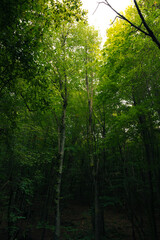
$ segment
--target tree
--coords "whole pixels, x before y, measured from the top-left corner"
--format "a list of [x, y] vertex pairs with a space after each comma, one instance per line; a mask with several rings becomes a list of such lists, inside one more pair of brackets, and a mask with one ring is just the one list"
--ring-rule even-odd
[[[55, 202], [56, 208], [56, 216], [55, 214], [56, 221], [55, 238], [59, 240], [60, 234], [60, 205], [61, 191], [62, 173], [64, 162], [65, 139], [66, 137], [66, 112], [70, 96], [75, 89], [78, 88], [82, 81], [83, 80], [79, 78], [78, 73], [83, 79], [84, 75], [84, 68], [88, 67], [89, 63], [84, 63], [86, 64], [84, 67], [83, 59], [85, 55], [86, 51], [86, 43], [89, 44], [88, 39], [92, 37], [92, 41], [96, 41], [94, 39], [93, 29], [89, 29], [89, 27], [83, 23], [69, 23], [65, 22], [57, 29], [51, 27], [51, 31], [55, 30], [54, 36], [46, 34], [44, 41], [45, 43], [47, 52], [50, 51], [48, 56], [45, 51], [42, 53], [43, 59], [46, 57], [44, 65], [49, 66], [46, 75], [48, 79], [48, 92], [54, 90], [57, 95], [57, 101], [58, 102], [54, 103], [53, 92], [49, 93], [51, 100], [49, 104], [51, 109], [53, 109], [54, 115], [56, 119], [58, 132], [58, 147], [59, 151], [58, 158], [58, 164], [56, 192], [56, 198]], [[90, 51], [90, 58], [94, 59], [92, 57], [96, 55], [91, 50], [87, 50]], [[91, 65], [89, 68], [91, 69]]]
[[[49, 108], [48, 106], [51, 101], [47, 95], [48, 91], [48, 83], [50, 86], [47, 75], [40, 76], [40, 73], [45, 72], [49, 65], [48, 62], [42, 66], [42, 59], [39, 59], [40, 53], [45, 51], [42, 43], [44, 35], [49, 30], [49, 26], [53, 23], [55, 31], [59, 26], [62, 20], [66, 21], [65, 24], [74, 22], [76, 18], [77, 21], [84, 18], [85, 12], [80, 9], [81, 3], [80, 1], [53, 1], [49, 3], [48, 1], [41, 1], [30, 4], [30, 1], [25, 2], [19, 1], [11, 1], [9, 2], [3, 1], [1, 5], [1, 10], [0, 24], [2, 28], [2, 33], [0, 41], [1, 49], [1, 57], [0, 61], [1, 65], [1, 81], [0, 90], [2, 99], [1, 104], [1, 111], [3, 115], [2, 124], [2, 132], [7, 133], [7, 138], [6, 138], [6, 134], [2, 134], [2, 141], [4, 141], [3, 149], [6, 149], [3, 155], [8, 152], [7, 158], [11, 160], [12, 164], [10, 166], [14, 165], [9, 172], [9, 179], [11, 183], [8, 211], [9, 234], [8, 239], [12, 239], [19, 233], [16, 231], [12, 231], [16, 225], [16, 221], [12, 222], [13, 207], [16, 203], [15, 194], [22, 194], [17, 191], [19, 178], [16, 175], [15, 169], [24, 159], [19, 160], [22, 153], [19, 149], [21, 145], [21, 140], [18, 136], [14, 146], [14, 142], [11, 139], [15, 138], [17, 131], [19, 116], [35, 115], [38, 110], [44, 111]], [[24, 150], [26, 157], [31, 158], [31, 163], [34, 158], [27, 153], [28, 146]], [[21, 115], [19, 110], [21, 100], [23, 100], [22, 109], [24, 110], [24, 114]], [[64, 89], [63, 86], [60, 92], [60, 94], [63, 100], [63, 93]], [[16, 151], [18, 151], [18, 161], [15, 160]], [[8, 145], [12, 145], [7, 149], [6, 146]], [[9, 139], [5, 143], [5, 139]], [[26, 107], [26, 112], [25, 112], [24, 107]], [[8, 141], [10, 138], [10, 144]], [[34, 156], [34, 150], [32, 150]]]
[[[157, 145], [156, 139], [158, 140], [155, 134], [155, 130], [157, 126], [156, 121], [156, 115], [158, 118], [158, 113], [154, 104], [156, 97], [154, 89], [154, 84], [157, 80], [154, 74], [154, 69], [158, 67], [157, 59], [154, 59], [153, 55], [150, 53], [150, 49], [156, 52], [156, 48], [153, 44], [148, 42], [148, 39], [141, 35], [133, 32], [131, 34], [129, 27], [118, 19], [113, 26], [108, 32], [108, 39], [104, 48], [104, 57], [105, 61], [104, 68], [104, 85], [106, 88], [103, 93], [104, 99], [109, 98], [115, 110], [117, 120], [124, 124], [123, 126], [124, 136], [127, 136], [132, 129], [134, 129], [136, 135], [140, 137], [143, 144], [145, 162], [141, 162], [148, 167], [145, 174], [148, 187], [148, 192], [144, 193], [148, 195], [148, 208], [149, 214], [148, 218], [150, 222], [152, 238], [157, 240], [156, 220], [154, 211], [155, 207], [154, 203], [156, 202], [154, 193], [153, 180], [155, 177], [155, 173], [152, 167], [157, 164], [157, 159], [155, 150], [155, 146]], [[126, 18], [129, 15], [135, 18], [134, 11], [131, 7], [126, 13]], [[114, 100], [112, 96], [113, 92], [116, 95]], [[133, 48], [135, 53], [135, 50], [137, 54], [133, 56]], [[159, 89], [159, 84], [156, 84], [157, 88]], [[123, 36], [121, 31], [123, 28]], [[145, 47], [147, 43], [149, 47]], [[134, 228], [134, 222], [132, 222], [133, 226]], [[125, 145], [127, 144], [127, 138]], [[128, 141], [132, 141], [129, 138]]]

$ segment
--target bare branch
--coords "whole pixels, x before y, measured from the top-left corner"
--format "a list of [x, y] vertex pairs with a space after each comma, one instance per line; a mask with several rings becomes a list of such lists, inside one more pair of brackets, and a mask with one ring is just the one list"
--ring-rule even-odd
[[113, 21], [112, 21], [110, 25], [112, 25], [115, 21], [117, 18], [123, 19], [119, 16], [116, 16]]
[[[135, 29], [135, 31], [131, 31], [129, 34], [135, 33], [139, 30]], [[141, 22], [142, 23], [138, 26], [141, 27], [143, 23]]]
[[130, 21], [123, 15], [116, 11], [108, 2], [109, 1], [106, 1], [107, 5], [118, 15], [121, 19], [127, 21], [130, 25], [138, 30], [148, 36], [149, 36], [149, 33], [146, 32], [134, 24]]
[[[160, 43], [156, 37], [153, 32], [150, 28], [146, 22], [140, 9], [138, 5], [136, 0], [134, 0], [134, 3], [138, 13], [142, 21], [142, 23], [140, 26], [137, 26], [129, 20], [123, 15], [118, 12], [109, 4], [108, 0], [105, 0], [105, 2], [106, 5], [116, 13], [119, 18], [126, 21], [127, 22], [133, 27], [147, 36], [151, 37], [153, 42], [155, 42], [159, 49], [160, 49]], [[141, 30], [141, 28], [142, 24], [143, 24], [146, 30], [145, 32], [142, 28]], [[100, 2], [99, 4], [101, 3], [105, 3], [104, 2]], [[114, 18], [114, 20], [113, 23], [115, 20]]]
[[92, 15], [94, 15], [97, 10], [99, 6], [99, 5], [103, 3], [103, 4], [108, 5], [106, 2], [99, 2], [98, 1], [97, 6], [95, 10]]
[[145, 20], [139, 7], [136, 0], [134, 0], [134, 3], [136, 7], [138, 13], [142, 21], [142, 22], [148, 33], [148, 34], [156, 44], [159, 48], [160, 50], [160, 43], [156, 37], [153, 32], [148, 25]]
[[[112, 25], [118, 16], [121, 19], [126, 21], [127, 22], [133, 27], [147, 36], [151, 37], [153, 42], [155, 42], [155, 43], [158, 47], [160, 50], [160, 42], [154, 34], [152, 30], [150, 28], [145, 20], [141, 11], [138, 5], [137, 0], [133, 0], [138, 13], [142, 21], [142, 23], [140, 26], [137, 26], [129, 20], [123, 15], [118, 12], [109, 4], [108, 0], [105, 0], [101, 2], [98, 2], [97, 6], [94, 12], [93, 11], [93, 15], [97, 10], [100, 4], [102, 4], [102, 3], [110, 7], [110, 9], [112, 9], [117, 15], [117, 17], [113, 20]], [[141, 28], [142, 24], [143, 24], [146, 30], [145, 32], [142, 28], [141, 30]]]

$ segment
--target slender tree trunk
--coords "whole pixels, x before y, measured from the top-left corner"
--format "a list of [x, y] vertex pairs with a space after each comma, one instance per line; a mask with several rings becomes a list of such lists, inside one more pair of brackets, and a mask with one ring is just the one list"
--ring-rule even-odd
[[64, 154], [65, 143], [66, 131], [66, 113], [68, 101], [68, 96], [67, 87], [68, 81], [67, 83], [66, 63], [66, 40], [69, 33], [69, 28], [68, 31], [66, 33], [62, 31], [61, 46], [63, 53], [63, 74], [62, 72], [63, 79], [61, 79], [61, 74], [59, 77], [59, 88], [61, 93], [61, 97], [63, 101], [62, 112], [61, 117], [61, 121], [59, 125], [57, 121], [59, 134], [58, 140], [59, 156], [58, 155], [59, 165], [58, 172], [56, 189], [55, 206], [55, 227], [54, 240], [59, 240], [60, 238], [60, 225], [61, 227], [60, 218], [61, 214], [60, 213], [60, 204], [61, 190], [62, 174], [63, 170]]
[[[141, 139], [142, 137], [145, 153], [145, 158], [147, 165], [147, 172], [148, 190], [149, 190], [147, 195], [148, 195], [147, 201], [148, 203], [148, 213], [150, 228], [151, 236], [153, 240], [158, 240], [157, 226], [155, 212], [155, 197], [153, 183], [153, 173], [152, 166], [154, 165], [155, 161], [155, 152], [154, 145], [156, 141], [155, 140], [154, 132], [152, 127], [152, 123], [150, 119], [145, 119], [148, 118], [144, 115], [146, 114], [141, 114], [138, 116]], [[133, 100], [135, 107], [137, 104], [134, 94], [133, 95]]]
[[[148, 120], [147, 122], [146, 116], [143, 114], [142, 114], [138, 116], [139, 121], [140, 133], [143, 141], [145, 152], [145, 157], [148, 169], [147, 176], [148, 174], [148, 183], [149, 189], [148, 202], [149, 218], [150, 226], [152, 237], [153, 240], [158, 240], [157, 226], [155, 214], [155, 202], [153, 184], [153, 173], [152, 166], [154, 165], [155, 161], [155, 151], [154, 146], [155, 142], [155, 138], [152, 126], [152, 124], [151, 120]], [[133, 101], [135, 106], [138, 105], [133, 92]]]
[[13, 234], [14, 224], [12, 216], [13, 211], [13, 207], [15, 200], [15, 191], [13, 181], [14, 183], [14, 163], [14, 154], [12, 150], [10, 138], [11, 137], [8, 133], [6, 140], [6, 144], [9, 156], [9, 163], [8, 161], [9, 167], [8, 165], [9, 169], [8, 173], [9, 177], [9, 186], [10, 184], [9, 196], [8, 207], [7, 211], [8, 231], [8, 240], [12, 240], [13, 238], [14, 232]]
[[12, 230], [13, 224], [11, 218], [11, 212], [12, 204], [13, 194], [13, 190], [11, 186], [10, 197], [9, 197], [8, 212], [8, 240], [12, 240], [12, 234], [13, 236]]
[[104, 230], [104, 219], [103, 212], [100, 205], [99, 198], [99, 182], [97, 178], [98, 176], [95, 175], [94, 178], [94, 230], [95, 240], [101, 240], [104, 236], [105, 231]]
[[62, 177], [63, 165], [64, 155], [65, 139], [66, 125], [65, 127], [66, 111], [67, 105], [65, 101], [64, 100], [63, 109], [61, 122], [60, 137], [60, 144], [59, 161], [59, 167], [57, 181], [56, 191], [56, 195], [55, 206], [56, 206], [55, 213], [55, 240], [59, 240], [60, 236], [60, 203], [61, 185]]
[[93, 76], [91, 73], [91, 81], [89, 84], [88, 67], [87, 69], [88, 59], [88, 53], [87, 44], [86, 46], [86, 57], [85, 61], [86, 65], [86, 73], [85, 77], [86, 83], [87, 96], [88, 100], [88, 144], [89, 152], [90, 164], [92, 173], [92, 177], [94, 186], [94, 212], [93, 216], [94, 216], [93, 224], [95, 240], [100, 240], [102, 236], [102, 233], [104, 229], [103, 219], [100, 208], [99, 199], [99, 185], [98, 178], [99, 170], [98, 172], [99, 163], [97, 158], [95, 162], [93, 153], [94, 149], [93, 144], [94, 146], [93, 131]]
[[153, 240], [158, 240], [157, 227], [156, 223], [155, 210], [155, 202], [153, 186], [153, 179], [152, 166], [154, 162], [154, 149], [153, 144], [155, 144], [151, 141], [154, 141], [154, 136], [153, 138], [152, 133], [150, 133], [148, 128], [146, 126], [146, 121], [144, 116], [140, 116], [139, 119], [139, 121], [141, 125], [141, 132], [144, 144], [145, 150], [146, 160], [148, 167], [148, 175], [149, 193], [148, 199], [149, 207], [149, 218], [151, 230]]
[[[54, 171], [54, 167], [53, 160], [50, 167], [51, 167], [51, 168], [48, 181], [48, 187], [45, 201], [44, 202], [43, 208], [42, 210], [41, 221], [46, 223], [48, 219], [48, 209], [52, 200], [53, 194], [53, 186], [54, 182], [53, 184], [54, 179], [53, 181]], [[45, 238], [46, 231], [46, 227], [44, 226], [43, 230], [42, 228], [41, 240], [44, 240]]]
[[100, 222], [99, 219], [100, 221], [99, 217], [100, 213], [99, 215], [99, 200], [98, 196], [99, 198], [98, 194], [99, 196], [98, 191], [98, 183], [96, 175], [94, 178], [94, 189], [95, 201], [94, 205], [95, 211], [95, 220], [94, 218], [95, 222], [95, 240], [99, 240], [100, 235], [99, 230], [99, 226]]
[[59, 240], [60, 238], [60, 199], [61, 191], [62, 173], [63, 169], [64, 153], [65, 144], [66, 126], [66, 118], [67, 100], [67, 77], [64, 69], [64, 75], [65, 79], [64, 86], [64, 93], [61, 93], [61, 95], [63, 100], [63, 104], [61, 121], [59, 131], [59, 137], [58, 141], [59, 147], [59, 167], [57, 179], [56, 191], [55, 208], [55, 240]]

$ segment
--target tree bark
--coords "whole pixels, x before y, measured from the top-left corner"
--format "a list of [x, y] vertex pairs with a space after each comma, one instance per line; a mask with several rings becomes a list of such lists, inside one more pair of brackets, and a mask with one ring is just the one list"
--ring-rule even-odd
[[65, 123], [66, 117], [66, 112], [67, 104], [64, 99], [62, 117], [61, 121], [60, 136], [60, 144], [59, 161], [59, 167], [57, 181], [56, 192], [55, 207], [56, 205], [55, 212], [55, 240], [59, 240], [60, 236], [60, 204], [61, 186], [62, 177], [63, 167], [64, 155], [65, 139], [66, 127]]
[[63, 53], [63, 71], [62, 76], [63, 74], [63, 78], [62, 80], [60, 75], [59, 78], [59, 89], [61, 93], [62, 103], [63, 101], [62, 109], [61, 120], [60, 124], [57, 122], [59, 134], [58, 139], [59, 156], [58, 157], [59, 163], [59, 167], [58, 172], [56, 189], [55, 206], [55, 225], [54, 240], [59, 240], [60, 238], [60, 225], [61, 227], [60, 218], [60, 204], [61, 190], [62, 174], [63, 170], [64, 154], [65, 143], [66, 131], [66, 113], [68, 101], [67, 83], [66, 64], [66, 40], [69, 33], [69, 28], [68, 31], [64, 34], [63, 30], [62, 33], [61, 46]]

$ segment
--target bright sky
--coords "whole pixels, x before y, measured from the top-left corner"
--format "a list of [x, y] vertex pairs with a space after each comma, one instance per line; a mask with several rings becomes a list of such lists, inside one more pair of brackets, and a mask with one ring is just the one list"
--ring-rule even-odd
[[[102, 2], [105, 0], [82, 0], [83, 6], [84, 9], [88, 10], [88, 21], [90, 25], [94, 25], [96, 29], [98, 29], [99, 30], [102, 37], [102, 41], [104, 44], [106, 37], [106, 29], [108, 29], [112, 20], [113, 21], [116, 15], [109, 7], [102, 3], [103, 4], [99, 4], [99, 6], [97, 10], [96, 9], [98, 4], [98, 2]], [[130, 0], [108, 0], [108, 2], [113, 8], [119, 12], [124, 11], [127, 7], [127, 6], [131, 5], [132, 1]], [[94, 14], [95, 9], [96, 11]]]

